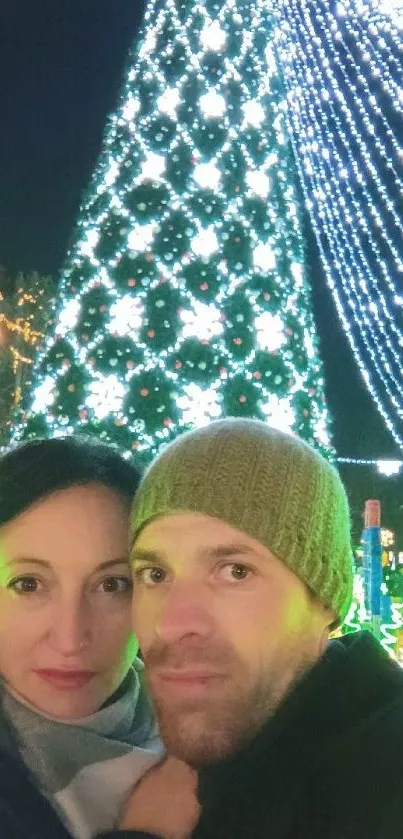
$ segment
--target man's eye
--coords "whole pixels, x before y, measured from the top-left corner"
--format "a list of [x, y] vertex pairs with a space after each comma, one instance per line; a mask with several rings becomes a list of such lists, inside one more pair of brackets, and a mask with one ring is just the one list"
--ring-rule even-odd
[[240, 563], [231, 563], [223, 566], [220, 568], [221, 574], [227, 581], [232, 582], [238, 582], [242, 581], [251, 575], [252, 571], [249, 567]]
[[21, 595], [35, 593], [40, 590], [40, 582], [35, 576], [22, 576], [12, 579], [9, 583], [7, 587], [11, 590]]
[[138, 568], [134, 570], [134, 578], [135, 582], [148, 586], [154, 585], [163, 582], [166, 576], [166, 572], [162, 568], [155, 566], [157, 567], [148, 567]]
[[131, 591], [132, 587], [132, 582], [130, 578], [125, 576], [112, 576], [105, 578], [101, 581], [100, 586], [103, 592], [110, 594], [125, 594]]

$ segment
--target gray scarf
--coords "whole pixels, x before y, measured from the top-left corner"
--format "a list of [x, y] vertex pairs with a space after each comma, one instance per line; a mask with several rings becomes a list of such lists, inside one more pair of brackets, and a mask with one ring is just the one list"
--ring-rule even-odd
[[40, 790], [53, 804], [69, 830], [78, 839], [89, 839], [100, 831], [110, 829], [115, 825], [121, 808], [132, 787], [141, 776], [161, 758], [163, 752], [143, 683], [143, 664], [137, 659], [114, 701], [88, 717], [70, 722], [61, 722], [49, 718], [21, 702], [5, 690], [3, 697], [4, 710], [15, 731], [21, 756], [33, 775]]

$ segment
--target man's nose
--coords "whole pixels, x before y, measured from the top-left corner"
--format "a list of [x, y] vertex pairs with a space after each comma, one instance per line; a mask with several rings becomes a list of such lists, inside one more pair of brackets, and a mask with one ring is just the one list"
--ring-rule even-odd
[[209, 593], [204, 591], [202, 586], [185, 582], [175, 581], [160, 607], [156, 629], [159, 639], [166, 644], [171, 644], [188, 636], [206, 638], [211, 634], [213, 622], [208, 595]]

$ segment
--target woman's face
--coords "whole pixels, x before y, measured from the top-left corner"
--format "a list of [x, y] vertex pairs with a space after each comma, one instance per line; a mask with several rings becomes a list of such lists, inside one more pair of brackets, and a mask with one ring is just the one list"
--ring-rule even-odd
[[135, 656], [137, 645], [131, 630], [131, 576], [127, 559], [127, 540], [129, 505], [114, 492], [100, 485], [92, 484], [59, 491], [34, 505], [0, 530], [0, 672], [12, 691], [45, 714], [61, 719], [77, 719], [97, 711], [120, 685]]

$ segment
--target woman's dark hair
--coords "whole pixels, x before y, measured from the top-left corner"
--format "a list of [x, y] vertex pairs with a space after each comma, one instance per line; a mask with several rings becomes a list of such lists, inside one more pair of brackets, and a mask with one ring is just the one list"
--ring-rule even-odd
[[36, 439], [22, 444], [8, 451], [0, 457], [0, 527], [8, 523], [36, 502], [41, 500], [58, 490], [95, 483], [115, 491], [130, 503], [136, 491], [140, 478], [140, 473], [130, 460], [125, 460], [121, 454], [113, 447], [95, 440], [77, 436], [68, 436], [52, 439]]

